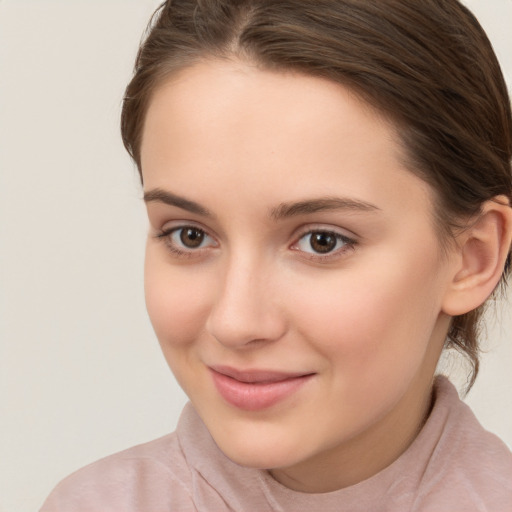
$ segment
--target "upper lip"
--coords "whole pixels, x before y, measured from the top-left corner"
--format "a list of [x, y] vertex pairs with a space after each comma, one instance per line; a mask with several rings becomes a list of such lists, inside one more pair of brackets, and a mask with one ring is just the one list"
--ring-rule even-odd
[[283, 381], [289, 379], [308, 376], [313, 374], [313, 372], [291, 372], [261, 369], [246, 369], [242, 370], [227, 366], [219, 365], [210, 366], [211, 370], [234, 379], [241, 382], [250, 383], [270, 383]]

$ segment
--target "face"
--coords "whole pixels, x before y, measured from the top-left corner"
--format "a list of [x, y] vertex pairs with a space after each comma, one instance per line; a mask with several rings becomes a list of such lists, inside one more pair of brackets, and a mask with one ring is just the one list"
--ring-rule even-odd
[[443, 299], [451, 273], [450, 259], [442, 256], [433, 221], [432, 195], [428, 186], [404, 168], [394, 127], [340, 85], [309, 76], [264, 71], [245, 63], [211, 61], [193, 65], [157, 89], [148, 110], [141, 150], [145, 197], [150, 224], [145, 269], [147, 308], [167, 362], [222, 451], [241, 465], [270, 469], [278, 480], [302, 490], [326, 490], [341, 484], [322, 473], [318, 486], [313, 482], [320, 466], [338, 474], [342, 464], [356, 482], [391, 462], [415, 435], [428, 408], [432, 376], [450, 319], [443, 312]]

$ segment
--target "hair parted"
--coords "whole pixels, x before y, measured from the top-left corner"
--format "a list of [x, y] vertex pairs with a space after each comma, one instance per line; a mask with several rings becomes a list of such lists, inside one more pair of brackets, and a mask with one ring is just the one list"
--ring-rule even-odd
[[[154, 90], [169, 77], [203, 59], [243, 59], [269, 70], [288, 70], [328, 79], [349, 88], [395, 123], [403, 145], [408, 169], [430, 185], [436, 196], [435, 212], [439, 231], [445, 242], [468, 220], [479, 214], [482, 203], [502, 194], [512, 202], [512, 116], [507, 88], [498, 62], [487, 36], [472, 13], [457, 0], [167, 0], [156, 10], [137, 56], [134, 75], [126, 90], [122, 111], [121, 126], [124, 145], [136, 163], [142, 178], [140, 153], [145, 116]], [[445, 345], [456, 348], [467, 356], [472, 365], [468, 388], [474, 382], [479, 366], [478, 331], [483, 307], [454, 318]], [[502, 285], [510, 272], [511, 256], [509, 252], [502, 278]]]

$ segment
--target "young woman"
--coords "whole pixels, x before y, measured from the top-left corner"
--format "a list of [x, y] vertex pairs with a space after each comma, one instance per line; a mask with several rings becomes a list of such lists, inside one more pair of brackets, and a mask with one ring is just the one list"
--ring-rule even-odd
[[190, 399], [175, 433], [109, 457], [80, 470], [60, 484], [43, 506], [43, 511], [332, 511], [504, 511], [512, 508], [512, 454], [500, 440], [483, 429], [447, 379], [434, 376], [442, 349], [454, 347], [466, 354], [472, 366], [470, 385], [478, 372], [478, 327], [482, 307], [510, 271], [512, 230], [512, 120], [506, 87], [490, 44], [475, 18], [457, 0], [284, 0], [174, 0], [159, 8], [137, 58], [135, 74], [124, 95], [122, 137], [140, 172], [150, 225], [146, 256], [146, 299], [149, 314], [168, 364]]

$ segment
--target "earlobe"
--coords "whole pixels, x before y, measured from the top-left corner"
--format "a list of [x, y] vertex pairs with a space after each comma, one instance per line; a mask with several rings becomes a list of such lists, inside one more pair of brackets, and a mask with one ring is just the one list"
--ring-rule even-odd
[[452, 316], [462, 315], [482, 305], [491, 294], [497, 285], [502, 275], [506, 259], [511, 249], [512, 233], [512, 208], [508, 199], [504, 196], [498, 196], [485, 202], [479, 215], [458, 238], [458, 255], [457, 266], [443, 302], [443, 312]]

